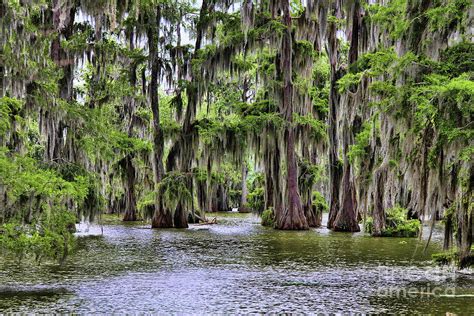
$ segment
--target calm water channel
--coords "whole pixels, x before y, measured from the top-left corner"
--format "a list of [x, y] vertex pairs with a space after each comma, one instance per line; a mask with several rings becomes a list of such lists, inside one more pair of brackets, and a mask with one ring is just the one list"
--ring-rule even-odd
[[209, 215], [218, 217], [219, 224], [210, 226], [208, 230], [199, 229], [179, 230], [152, 230], [142, 224], [105, 225], [102, 236], [100, 227], [82, 225], [78, 251], [61, 266], [48, 264], [33, 267], [4, 260], [0, 264], [0, 312], [66, 312], [86, 313], [137, 312], [198, 314], [209, 313], [326, 312], [349, 312], [444, 313], [474, 314], [474, 276], [434, 267], [429, 262], [432, 253], [440, 250], [440, 237], [435, 232], [434, 241], [424, 254], [424, 240], [399, 238], [373, 238], [359, 234], [333, 233], [324, 228], [301, 232], [277, 231], [259, 226], [259, 218], [249, 215], [230, 213]]

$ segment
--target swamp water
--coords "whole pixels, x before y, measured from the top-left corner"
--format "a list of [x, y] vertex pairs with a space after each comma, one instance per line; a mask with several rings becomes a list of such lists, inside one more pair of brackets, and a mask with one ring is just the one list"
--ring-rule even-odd
[[260, 226], [258, 218], [250, 214], [220, 213], [207, 216], [217, 216], [218, 224], [204, 229], [199, 225], [187, 230], [153, 230], [142, 224], [103, 225], [103, 236], [100, 226], [81, 226], [77, 252], [69, 257], [62, 266], [47, 264], [34, 266], [7, 261], [0, 263], [0, 312], [27, 312], [90, 313], [133, 312], [202, 314], [207, 313], [324, 312], [379, 312], [443, 314], [447, 313], [474, 314], [474, 276], [434, 267], [430, 262], [431, 254], [441, 249], [439, 232], [435, 232], [431, 245], [423, 252], [425, 241], [414, 238], [373, 238], [360, 233], [334, 233], [324, 228], [301, 232], [278, 231]]

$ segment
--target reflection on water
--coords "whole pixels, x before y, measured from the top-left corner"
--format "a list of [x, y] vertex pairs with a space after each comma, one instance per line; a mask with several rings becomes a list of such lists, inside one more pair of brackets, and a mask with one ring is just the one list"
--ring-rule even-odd
[[217, 215], [220, 224], [186, 230], [152, 230], [140, 224], [103, 226], [103, 237], [99, 226], [92, 226], [79, 238], [79, 251], [62, 266], [53, 265], [27, 266], [8, 261], [0, 264], [0, 312], [76, 312], [80, 313], [139, 312], [228, 313], [299, 312], [390, 312], [455, 313], [474, 314], [472, 302], [474, 292], [472, 276], [455, 274], [451, 271], [431, 267], [429, 261], [431, 253], [440, 249], [438, 239], [423, 254], [423, 240], [398, 238], [372, 238], [360, 234], [333, 233], [324, 228], [303, 232], [277, 231], [262, 227], [255, 216], [231, 213]]

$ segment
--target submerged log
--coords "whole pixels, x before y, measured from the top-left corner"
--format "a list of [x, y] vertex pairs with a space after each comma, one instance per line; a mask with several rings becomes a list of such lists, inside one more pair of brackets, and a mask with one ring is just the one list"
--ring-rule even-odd
[[211, 220], [206, 220], [200, 223], [196, 224], [197, 225], [208, 225], [217, 224], [218, 222], [217, 223], [217, 218], [215, 217]]

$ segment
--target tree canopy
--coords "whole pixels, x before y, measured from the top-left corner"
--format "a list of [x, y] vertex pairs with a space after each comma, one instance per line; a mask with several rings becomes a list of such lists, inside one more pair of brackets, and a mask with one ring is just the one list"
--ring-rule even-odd
[[473, 187], [474, 43], [472, 2], [468, 0], [318, 1], [282, 0], [139, 0], [119, 1], [43, 0], [39, 1], [5, 0], [1, 4], [0, 97], [0, 245], [21, 252], [62, 258], [70, 251], [75, 221], [96, 219], [101, 213], [121, 213], [125, 221], [149, 219], [153, 228], [183, 228], [205, 218], [205, 211], [227, 211], [233, 208], [264, 214], [265, 223], [277, 229], [298, 230], [321, 226], [322, 212], [329, 211], [328, 228], [338, 231], [360, 231], [360, 221], [373, 236], [420, 233], [419, 220], [431, 224], [443, 219], [445, 227], [445, 248], [457, 247], [462, 265], [470, 259], [473, 231]]

